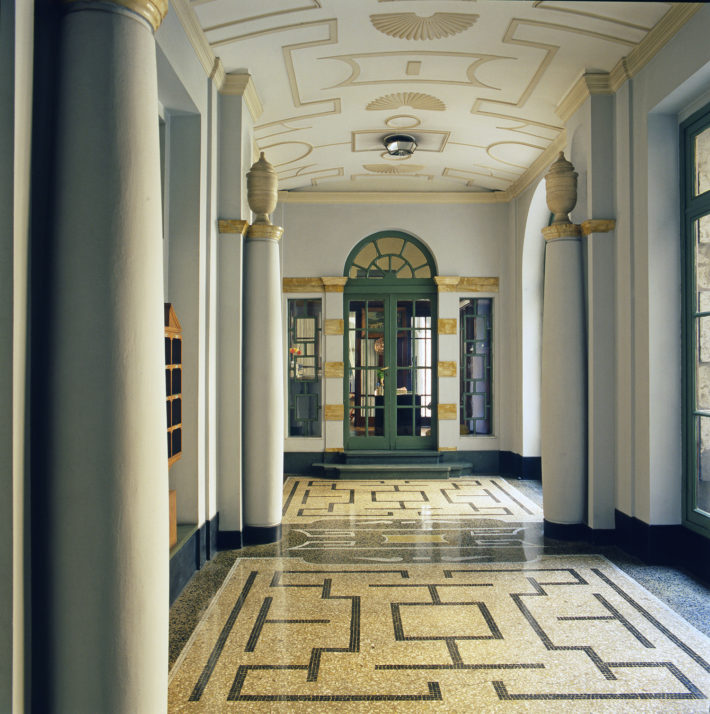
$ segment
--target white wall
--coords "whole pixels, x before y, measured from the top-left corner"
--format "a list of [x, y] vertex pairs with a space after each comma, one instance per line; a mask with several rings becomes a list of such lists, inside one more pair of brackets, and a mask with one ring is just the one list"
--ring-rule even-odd
[[432, 251], [440, 275], [480, 276], [498, 276], [500, 272], [499, 242], [508, 235], [507, 215], [509, 206], [502, 204], [445, 205], [387, 204], [354, 205], [350, 204], [303, 204], [288, 203], [280, 205], [277, 214], [284, 229], [283, 245], [284, 277], [342, 276], [347, 256], [358, 241], [378, 231], [392, 229], [405, 231], [421, 239]]
[[707, 89], [709, 51], [706, 39], [710, 26], [710, 7], [704, 6], [628, 85], [616, 94], [617, 170], [616, 210], [619, 221], [617, 247], [617, 328], [618, 353], [617, 370], [619, 390], [616, 437], [618, 452], [617, 508], [650, 524], [673, 524], [681, 521], [681, 488], [680, 277], [680, 242], [678, 156], [678, 116]]
[[165, 229], [167, 268], [166, 301], [172, 302], [183, 328], [183, 456], [170, 468], [170, 485], [177, 490], [178, 522], [200, 525], [215, 514], [217, 508], [216, 419], [216, 253], [217, 115], [215, 89], [205, 72], [175, 13], [170, 12], [156, 34], [158, 68], [159, 98], [166, 124], [166, 212]]
[[[511, 448], [512, 412], [518, 396], [514, 383], [511, 341], [514, 337], [516, 319], [514, 315], [515, 266], [509, 217], [510, 204], [456, 204], [450, 205], [418, 204], [309, 204], [285, 203], [278, 206], [273, 221], [285, 226], [282, 242], [283, 272], [285, 277], [341, 276], [349, 253], [360, 240], [376, 232], [389, 229], [405, 231], [420, 239], [432, 252], [440, 275], [475, 277], [500, 277], [500, 291], [494, 295], [494, 436], [458, 437], [458, 423], [441, 423], [447, 430], [445, 439], [440, 433], [440, 442], [447, 446], [456, 445], [459, 450], [495, 450]], [[457, 359], [456, 355], [440, 355], [439, 359]], [[451, 402], [450, 396], [439, 395], [442, 402]], [[288, 446], [289, 450], [295, 449], [292, 438]]]

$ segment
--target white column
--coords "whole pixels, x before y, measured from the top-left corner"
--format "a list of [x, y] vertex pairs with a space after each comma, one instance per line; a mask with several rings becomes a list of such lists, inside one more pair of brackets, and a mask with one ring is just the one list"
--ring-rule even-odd
[[614, 307], [615, 303], [614, 243], [612, 231], [616, 222], [612, 220], [587, 220], [580, 225], [586, 237], [587, 292], [588, 410], [588, 497], [587, 522], [591, 529], [615, 529], [615, 394], [615, 356], [616, 352]]
[[131, 0], [132, 11], [108, 2], [68, 5], [62, 26], [57, 141], [56, 207], [51, 282], [48, 394], [48, 517], [46, 546], [50, 571], [44, 574], [48, 612], [47, 651], [47, 685], [43, 707], [55, 712], [165, 712], [167, 699], [168, 583], [168, 491], [163, 354], [163, 274], [156, 54], [153, 32], [167, 10], [167, 1]]
[[261, 223], [250, 226], [247, 231], [244, 249], [243, 360], [243, 401], [242, 432], [243, 438], [244, 538], [246, 543], [271, 542], [280, 539], [282, 508], [284, 424], [283, 353], [279, 241], [283, 232], [281, 227]]
[[218, 490], [220, 547], [241, 547], [242, 514], [242, 297], [243, 236], [249, 224], [243, 220], [219, 220], [218, 266], [217, 293], [218, 297], [217, 320], [218, 327], [217, 386], [218, 403], [217, 408]]
[[576, 525], [585, 522], [586, 495], [586, 350], [580, 226], [569, 223], [559, 223], [543, 229], [546, 242], [542, 352], [542, 369], [541, 436], [543, 503], [546, 529], [552, 535], [563, 534], [564, 530], [554, 529], [554, 525]]

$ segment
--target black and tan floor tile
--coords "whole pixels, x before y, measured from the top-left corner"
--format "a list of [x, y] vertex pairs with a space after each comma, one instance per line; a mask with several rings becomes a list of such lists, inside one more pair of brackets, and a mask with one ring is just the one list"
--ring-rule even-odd
[[[710, 639], [677, 614], [684, 609], [701, 617], [698, 627], [709, 633], [701, 618], [708, 591], [701, 585], [671, 578], [687, 597], [670, 601], [676, 613], [603, 556], [543, 536], [538, 484], [525, 495], [506, 479], [476, 477], [447, 482], [342, 482], [300, 478], [289, 479], [284, 485], [284, 534], [280, 543], [221, 553], [201, 571], [172, 608], [169, 712], [372, 712], [707, 712], [710, 701]], [[644, 570], [617, 554], [620, 565], [643, 580]], [[443, 502], [449, 506], [432, 515], [421, 506]], [[386, 503], [386, 513], [367, 511]], [[663, 576], [651, 584], [663, 591]]]
[[533, 563], [518, 564], [369, 566], [324, 566], [287, 559], [241, 559], [235, 565], [219, 595], [170, 675], [170, 712], [273, 711], [278, 705], [285, 711], [326, 711], [335, 705], [342, 711], [567, 711], [659, 711], [706, 712], [710, 683], [710, 642], [601, 556], [544, 557]]
[[360, 520], [394, 520], [425, 519], [432, 520], [462, 518], [493, 518], [504, 521], [524, 522], [540, 520], [542, 512], [540, 507], [500, 477], [478, 476], [444, 480], [376, 480], [346, 481], [291, 477], [285, 483], [284, 495], [285, 501], [283, 524], [307, 523], [317, 519], [325, 520], [356, 517]]

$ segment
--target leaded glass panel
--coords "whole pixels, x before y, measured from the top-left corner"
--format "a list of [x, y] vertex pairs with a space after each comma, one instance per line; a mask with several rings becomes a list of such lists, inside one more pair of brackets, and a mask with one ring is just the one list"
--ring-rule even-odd
[[481, 435], [492, 435], [492, 298], [460, 299], [459, 314], [460, 352], [460, 425], [462, 434]]
[[322, 405], [321, 343], [322, 327], [322, 302], [320, 298], [288, 299], [288, 369], [287, 373], [288, 385], [288, 437], [320, 437], [322, 433], [321, 413]]

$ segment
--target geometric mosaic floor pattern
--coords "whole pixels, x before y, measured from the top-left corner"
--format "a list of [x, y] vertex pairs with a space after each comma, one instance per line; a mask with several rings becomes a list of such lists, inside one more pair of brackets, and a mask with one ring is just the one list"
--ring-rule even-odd
[[448, 480], [383, 480], [361, 481], [329, 480], [291, 477], [285, 482], [283, 524], [294, 524], [310, 522], [316, 519], [338, 519], [355, 517], [359, 520], [387, 519], [392, 520], [423, 519], [434, 521], [462, 518], [494, 518], [501, 521], [523, 522], [541, 520], [542, 510], [500, 477], [464, 477]]
[[710, 642], [600, 556], [544, 557], [535, 563], [469, 566], [409, 565], [403, 568], [373, 567], [325, 567], [275, 559], [245, 559], [237, 561], [222, 590], [173, 671], [170, 688], [170, 712], [274, 711], [277, 704], [285, 711], [337, 711], [569, 711], [572, 703], [574, 711], [645, 712], [649, 711], [706, 712], [710, 683]]
[[243, 550], [170, 672], [169, 707], [170, 713], [269, 712], [595, 712], [709, 712], [710, 699], [710, 640], [601, 555], [549, 555], [504, 544], [541, 525], [541, 509], [503, 479], [475, 477], [445, 481], [331, 481], [302, 478], [289, 479], [284, 486], [284, 539], [266, 558], [264, 547]]

